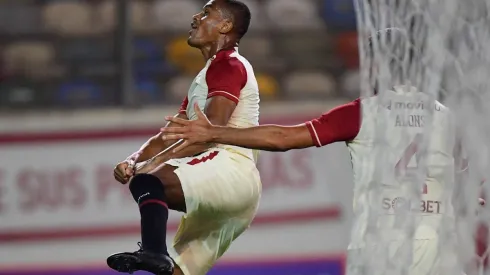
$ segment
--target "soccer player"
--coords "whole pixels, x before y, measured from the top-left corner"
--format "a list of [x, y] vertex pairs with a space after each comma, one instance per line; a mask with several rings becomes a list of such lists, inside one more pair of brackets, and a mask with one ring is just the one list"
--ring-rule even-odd
[[[138, 205], [141, 217], [141, 243], [139, 251], [114, 254], [107, 259], [108, 266], [117, 271], [129, 273], [140, 270], [163, 275], [204, 275], [225, 252], [234, 240], [248, 228], [256, 213], [261, 192], [261, 183], [256, 164], [256, 156], [252, 150], [234, 146], [206, 144], [190, 146], [178, 153], [167, 149], [174, 142], [163, 142], [159, 133], [142, 146], [140, 150], [117, 165], [114, 171], [115, 178], [123, 184], [129, 182], [129, 189]], [[238, 44], [249, 28], [251, 17], [248, 7], [238, 0], [210, 0], [201, 12], [193, 16], [188, 45], [200, 49], [207, 64], [193, 81], [176, 117], [183, 119], [197, 119], [194, 105], [203, 110], [213, 124], [240, 128], [258, 125], [259, 111], [259, 97], [258, 86], [252, 67], [248, 61], [238, 53]], [[170, 258], [167, 250], [166, 237], [168, 209], [184, 212], [173, 246], [177, 254], [174, 260]], [[135, 170], [135, 165], [146, 161], [147, 165]]]
[[[196, 105], [197, 120], [189, 121], [184, 119], [167, 117], [167, 120], [181, 127], [162, 128], [163, 140], [186, 139], [173, 151], [178, 152], [196, 144], [219, 143], [270, 151], [284, 151], [312, 147], [319, 147], [338, 142], [345, 142], [349, 149], [352, 161], [354, 181], [354, 201], [353, 210], [358, 218], [354, 224], [348, 251], [348, 274], [364, 274], [370, 266], [363, 266], [361, 258], [374, 253], [375, 249], [367, 246], [365, 237], [369, 206], [368, 199], [368, 186], [373, 181], [375, 141], [376, 130], [380, 117], [385, 119], [383, 130], [387, 132], [386, 148], [390, 148], [386, 155], [388, 166], [383, 168], [389, 178], [393, 179], [392, 186], [383, 188], [376, 205], [381, 213], [378, 222], [385, 225], [386, 229], [379, 234], [390, 243], [388, 253], [395, 258], [394, 253], [403, 246], [403, 228], [397, 230], [394, 225], [394, 214], [401, 209], [407, 209], [415, 213], [417, 221], [413, 246], [413, 261], [409, 270], [409, 275], [437, 275], [439, 271], [435, 265], [440, 264], [453, 271], [457, 262], [451, 253], [440, 256], [438, 230], [442, 227], [446, 230], [453, 231], [454, 222], [445, 223], [447, 217], [452, 221], [453, 213], [451, 205], [446, 204], [454, 178], [454, 158], [453, 154], [455, 134], [451, 125], [449, 109], [411, 86], [395, 85], [382, 96], [361, 98], [337, 107], [315, 119], [295, 126], [264, 125], [241, 129], [213, 125]], [[426, 123], [431, 123], [429, 127], [432, 131], [426, 157], [427, 174], [421, 193], [421, 200], [411, 203], [399, 186], [415, 168], [420, 158], [420, 151]], [[377, 35], [388, 35], [399, 30], [388, 30]], [[433, 110], [432, 121], [429, 120], [429, 109]]]

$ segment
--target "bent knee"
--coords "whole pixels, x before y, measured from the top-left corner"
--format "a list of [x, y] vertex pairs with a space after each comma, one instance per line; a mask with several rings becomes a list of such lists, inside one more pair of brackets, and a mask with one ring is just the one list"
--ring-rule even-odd
[[156, 177], [160, 180], [164, 187], [166, 196], [168, 201], [168, 205], [170, 209], [182, 212], [186, 212], [185, 200], [183, 190], [178, 176], [174, 173], [175, 167], [164, 165], [156, 169], [147, 174], [152, 175]]

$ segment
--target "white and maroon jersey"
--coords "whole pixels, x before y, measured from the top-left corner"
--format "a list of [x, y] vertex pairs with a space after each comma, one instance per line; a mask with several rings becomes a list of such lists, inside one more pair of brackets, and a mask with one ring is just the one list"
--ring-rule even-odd
[[[373, 203], [368, 204], [368, 196], [371, 189], [367, 186], [373, 182], [379, 186], [378, 193], [379, 201], [373, 202], [379, 206], [377, 213], [382, 213], [376, 223], [393, 224], [396, 210], [406, 206], [415, 213], [417, 227], [415, 238], [431, 239], [437, 237], [436, 231], [441, 224], [444, 216], [453, 217], [453, 210], [447, 198], [451, 196], [454, 178], [454, 140], [455, 136], [451, 122], [449, 110], [436, 100], [429, 104], [426, 95], [418, 92], [413, 88], [406, 92], [404, 87], [395, 87], [392, 91], [388, 91], [380, 103], [381, 97], [376, 96], [357, 100], [338, 107], [307, 123], [306, 124], [317, 147], [340, 141], [346, 142], [350, 152], [353, 167], [354, 185], [353, 210], [357, 218], [354, 222], [350, 248], [355, 248], [363, 245], [366, 231], [368, 212]], [[407, 192], [400, 183], [409, 182], [408, 177], [412, 169], [416, 169], [420, 154], [420, 146], [424, 132], [425, 123], [427, 120], [428, 108], [433, 108], [431, 129], [425, 161], [426, 172], [425, 183], [423, 187], [421, 201], [411, 202], [406, 196]], [[383, 147], [382, 163], [376, 164], [376, 149], [375, 143], [376, 133], [384, 134], [386, 143]], [[380, 180], [374, 177], [375, 168], [381, 166], [383, 174]], [[401, 238], [399, 232], [393, 232], [393, 239]], [[381, 128], [379, 118], [385, 118]]]
[[[242, 56], [238, 52], [238, 48], [228, 50], [221, 50], [216, 55], [209, 59], [204, 67], [192, 82], [187, 95], [182, 104], [179, 112], [187, 115], [188, 119], [193, 120], [197, 118], [193, 107], [196, 102], [203, 111], [208, 99], [215, 96], [222, 96], [236, 103], [237, 105], [229, 120], [227, 126], [238, 128], [245, 128], [259, 125], [259, 93], [258, 84], [251, 64]], [[217, 147], [226, 148], [243, 155], [255, 161], [256, 158], [254, 150], [228, 145], [219, 145]]]

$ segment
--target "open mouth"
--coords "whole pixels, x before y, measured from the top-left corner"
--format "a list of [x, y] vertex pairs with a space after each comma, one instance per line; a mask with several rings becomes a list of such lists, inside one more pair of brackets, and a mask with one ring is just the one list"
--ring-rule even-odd
[[191, 24], [191, 28], [189, 32], [190, 33], [192, 33], [196, 28], [197, 30], [197, 25], [193, 22]]

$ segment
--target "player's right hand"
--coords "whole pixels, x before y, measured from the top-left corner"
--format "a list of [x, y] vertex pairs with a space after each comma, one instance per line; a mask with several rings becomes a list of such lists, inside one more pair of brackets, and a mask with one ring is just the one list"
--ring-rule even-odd
[[212, 142], [213, 138], [212, 132], [213, 126], [206, 116], [201, 110], [197, 104], [194, 104], [194, 109], [197, 116], [197, 120], [187, 120], [176, 117], [166, 117], [167, 121], [177, 124], [182, 127], [167, 127], [161, 128], [162, 136], [162, 140], [177, 140], [184, 139], [183, 143], [173, 150], [174, 153], [180, 151], [185, 148], [191, 145], [196, 144], [204, 144], [210, 142]]
[[127, 184], [130, 179], [134, 174], [134, 165], [131, 165], [129, 161], [126, 160], [116, 165], [114, 169], [114, 176], [117, 181], [123, 184]]

